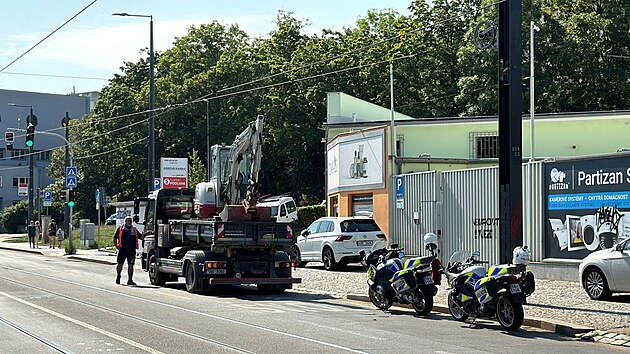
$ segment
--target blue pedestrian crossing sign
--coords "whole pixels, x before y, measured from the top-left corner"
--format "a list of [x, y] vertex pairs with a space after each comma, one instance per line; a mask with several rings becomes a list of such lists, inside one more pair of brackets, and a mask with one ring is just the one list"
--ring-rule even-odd
[[65, 183], [65, 187], [68, 188], [76, 188], [77, 186], [77, 167], [66, 167]]

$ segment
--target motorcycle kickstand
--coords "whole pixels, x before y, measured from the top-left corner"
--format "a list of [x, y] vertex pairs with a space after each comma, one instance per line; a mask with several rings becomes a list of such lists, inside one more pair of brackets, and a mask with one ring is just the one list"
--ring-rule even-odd
[[471, 323], [469, 324], [469, 328], [473, 328], [472, 327], [475, 323], [475, 322], [478, 317], [473, 317]]

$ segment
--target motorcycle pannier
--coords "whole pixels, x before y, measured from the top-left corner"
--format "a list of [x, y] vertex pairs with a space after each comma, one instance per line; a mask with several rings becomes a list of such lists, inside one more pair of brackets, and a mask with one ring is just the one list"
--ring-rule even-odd
[[415, 276], [412, 271], [405, 272], [401, 277], [392, 282], [392, 286], [398, 294], [404, 292], [417, 288], [417, 284]]
[[524, 276], [524, 280], [521, 284], [524, 294], [527, 296], [531, 295], [535, 290], [535, 281], [533, 272], [529, 271], [527, 272], [526, 272]]

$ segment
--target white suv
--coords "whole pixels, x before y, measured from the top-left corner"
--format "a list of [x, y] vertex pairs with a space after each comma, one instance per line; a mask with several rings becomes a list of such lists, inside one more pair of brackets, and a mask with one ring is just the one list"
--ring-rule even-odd
[[317, 220], [301, 233], [297, 240], [299, 266], [304, 266], [310, 261], [323, 262], [326, 270], [333, 270], [350, 262], [357, 262], [361, 260], [360, 251], [368, 252], [376, 240], [385, 239], [385, 235], [372, 218], [356, 216], [354, 217], [324, 217]]
[[295, 202], [293, 198], [289, 196], [281, 196], [279, 197], [272, 197], [262, 198], [257, 205], [262, 206], [266, 206], [271, 207], [271, 216], [276, 218], [277, 222], [293, 222], [297, 221], [298, 217], [297, 208]]

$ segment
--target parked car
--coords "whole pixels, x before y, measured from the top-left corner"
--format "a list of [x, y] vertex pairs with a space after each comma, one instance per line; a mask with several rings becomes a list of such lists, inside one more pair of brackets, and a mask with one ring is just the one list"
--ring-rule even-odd
[[296, 204], [293, 198], [289, 196], [280, 196], [278, 197], [266, 197], [261, 199], [258, 204], [260, 206], [266, 206], [271, 207], [271, 216], [276, 218], [277, 222], [292, 222], [297, 221], [298, 217], [297, 209]]
[[105, 221], [105, 225], [116, 225], [117, 214], [111, 214]]
[[583, 287], [591, 298], [597, 300], [604, 300], [610, 298], [612, 293], [621, 292], [630, 292], [630, 237], [615, 244], [612, 248], [593, 252], [582, 260], [579, 267], [579, 274], [581, 281]]
[[360, 251], [369, 252], [374, 242], [380, 239], [385, 239], [385, 236], [373, 218], [356, 216], [354, 217], [323, 217], [312, 223], [307, 229], [303, 230], [297, 240], [297, 252], [298, 266], [304, 266], [310, 261], [323, 262], [325, 270], [333, 270], [352, 262], [357, 262], [361, 260]]

